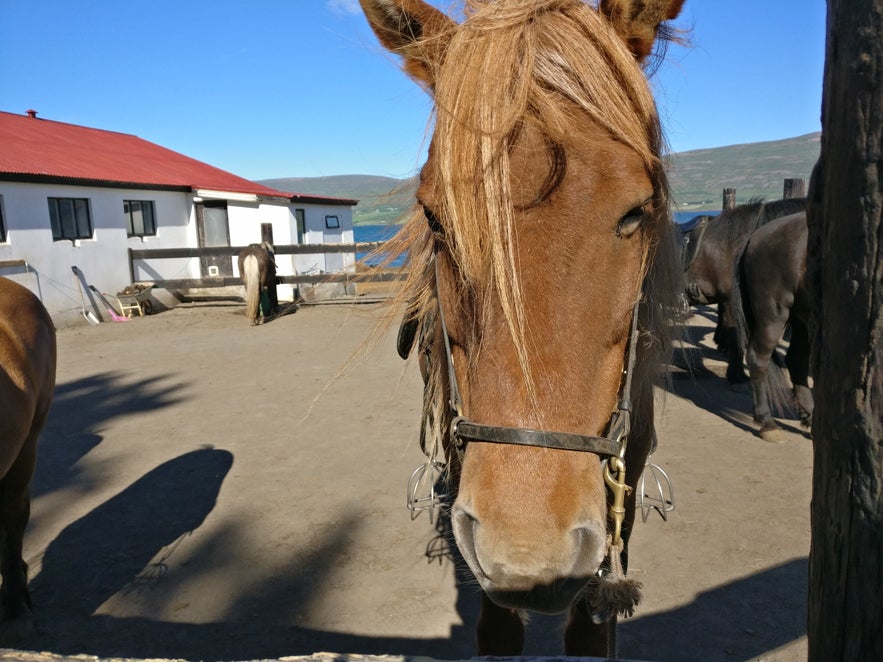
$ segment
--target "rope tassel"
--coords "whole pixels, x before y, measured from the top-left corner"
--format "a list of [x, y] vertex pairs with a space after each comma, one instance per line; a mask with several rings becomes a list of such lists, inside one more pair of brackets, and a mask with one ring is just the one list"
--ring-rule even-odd
[[622, 555], [624, 543], [621, 538], [615, 545], [611, 536], [608, 536], [608, 547], [609, 569], [606, 573], [601, 574], [592, 582], [594, 586], [591, 592], [590, 604], [596, 621], [601, 622], [607, 621], [618, 615], [628, 617], [633, 615], [635, 609], [642, 599], [641, 590], [642, 584], [636, 580], [626, 577], [622, 564]]

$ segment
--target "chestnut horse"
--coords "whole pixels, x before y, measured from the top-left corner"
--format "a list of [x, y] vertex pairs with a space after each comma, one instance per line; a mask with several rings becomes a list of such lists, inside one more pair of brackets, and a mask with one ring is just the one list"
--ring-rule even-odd
[[788, 326], [791, 332], [785, 362], [793, 387], [793, 400], [805, 426], [810, 428], [814, 403], [809, 384], [810, 356], [810, 305], [806, 282], [807, 236], [808, 232], [805, 211], [774, 220], [753, 232], [736, 261], [731, 305], [741, 348], [745, 355], [752, 386], [755, 420], [759, 425], [759, 437], [774, 442], [782, 441], [782, 433], [772, 414], [773, 409], [783, 410], [793, 401], [781, 369], [772, 358]]
[[266, 318], [275, 313], [278, 307], [278, 301], [276, 291], [276, 271], [273, 246], [267, 242], [259, 244], [251, 244], [241, 250], [238, 256], [238, 264], [240, 276], [246, 289], [246, 315], [253, 326], [262, 323]]
[[29, 486], [35, 466], [38, 438], [46, 420], [54, 394], [56, 371], [56, 347], [55, 330], [48, 312], [31, 291], [10, 280], [0, 277], [0, 571], [2, 575], [2, 588], [0, 592], [0, 620], [24, 623], [30, 622], [31, 602], [28, 587], [27, 566], [22, 557], [23, 536], [30, 514]]
[[456, 497], [449, 514], [457, 547], [483, 591], [476, 637], [480, 654], [515, 655], [522, 650], [524, 631], [520, 610], [570, 614], [564, 638], [569, 655], [607, 655], [617, 613], [631, 613], [640, 595], [624, 575], [625, 549], [634, 519], [635, 487], [654, 438], [652, 376], [663, 363], [683, 286], [660, 151], [661, 135], [655, 104], [640, 66], [650, 53], [661, 25], [678, 14], [683, 0], [602, 0], [597, 8], [581, 0], [469, 0], [460, 23], [421, 0], [359, 0], [380, 42], [404, 59], [404, 70], [428, 90], [435, 101], [435, 127], [417, 193], [419, 207], [398, 237], [411, 262], [401, 297], [407, 306], [399, 350], [404, 355], [418, 336], [425, 383], [422, 441], [434, 465], [442, 452]]

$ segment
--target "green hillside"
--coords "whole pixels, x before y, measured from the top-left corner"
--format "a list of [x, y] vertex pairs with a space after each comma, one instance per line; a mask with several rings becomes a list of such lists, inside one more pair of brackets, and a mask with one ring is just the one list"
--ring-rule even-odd
[[[735, 188], [737, 204], [756, 198], [772, 200], [782, 198], [784, 178], [803, 178], [808, 182], [812, 168], [819, 155], [820, 132], [788, 139], [697, 150], [672, 154], [668, 158], [668, 170], [673, 201], [680, 211], [721, 209], [723, 188]], [[283, 191], [312, 195], [358, 199], [359, 203], [354, 209], [354, 224], [387, 224], [403, 221], [414, 202], [417, 178], [400, 179], [367, 175], [340, 175], [323, 177], [266, 179], [261, 183]]]
[[354, 209], [353, 221], [357, 224], [388, 224], [402, 220], [413, 205], [416, 188], [416, 178], [400, 179], [379, 176], [363, 175], [340, 175], [334, 176], [303, 178], [284, 178], [261, 180], [259, 183], [287, 192], [322, 196], [357, 199], [359, 203]]
[[819, 155], [821, 134], [817, 132], [789, 139], [696, 150], [672, 154], [669, 158], [668, 171], [673, 200], [680, 210], [721, 209], [723, 188], [735, 188], [737, 205], [758, 197], [767, 200], [781, 199], [783, 192], [783, 180], [790, 178], [804, 178], [807, 184], [813, 167]]

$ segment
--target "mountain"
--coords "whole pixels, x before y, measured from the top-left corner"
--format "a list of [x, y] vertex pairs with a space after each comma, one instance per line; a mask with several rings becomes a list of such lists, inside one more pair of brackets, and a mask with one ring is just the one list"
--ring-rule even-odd
[[[811, 171], [819, 155], [821, 134], [818, 132], [787, 139], [736, 145], [674, 153], [666, 157], [672, 200], [680, 211], [716, 210], [721, 208], [723, 188], [735, 188], [737, 205], [755, 198], [773, 200], [782, 198], [784, 178], [803, 178], [808, 182]], [[286, 192], [357, 199], [359, 203], [354, 209], [354, 224], [387, 224], [404, 220], [413, 203], [417, 184], [417, 177], [403, 179], [366, 175], [340, 175], [336, 176], [265, 179], [258, 182]]]
[[336, 176], [266, 179], [259, 182], [281, 191], [314, 195], [355, 199], [359, 200], [359, 204], [353, 208], [354, 214], [353, 219], [355, 224], [389, 224], [403, 219], [414, 204], [417, 181], [416, 177], [404, 179], [367, 175], [338, 175]]
[[735, 188], [737, 205], [755, 198], [774, 200], [783, 196], [783, 180], [790, 178], [804, 178], [808, 187], [810, 174], [819, 155], [821, 133], [817, 132], [788, 139], [728, 146], [710, 149], [693, 150], [669, 155], [667, 168], [672, 199], [681, 211], [721, 209], [723, 188]]

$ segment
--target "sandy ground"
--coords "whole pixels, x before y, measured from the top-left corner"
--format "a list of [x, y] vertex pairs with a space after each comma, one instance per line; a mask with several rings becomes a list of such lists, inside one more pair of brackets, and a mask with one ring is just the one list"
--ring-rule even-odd
[[[345, 371], [347, 361], [377, 322], [378, 305], [308, 306], [260, 327], [249, 327], [240, 304], [193, 304], [133, 321], [60, 329], [57, 397], [42, 440], [26, 544], [38, 632], [14, 648], [63, 654], [227, 660], [269, 658], [318, 652], [426, 655], [449, 659], [473, 656], [477, 593], [473, 584], [457, 581], [452, 562], [433, 553], [435, 530], [424, 513], [413, 523], [405, 507], [406, 481], [423, 458], [416, 444], [421, 386], [418, 368], [397, 358], [392, 333], [381, 337], [377, 349]], [[752, 434], [749, 394], [731, 392], [721, 377], [724, 366], [710, 346], [711, 318], [702, 312], [688, 320], [690, 337], [676, 363], [690, 355], [696, 367], [692, 376], [677, 368], [659, 422], [661, 447], [654, 458], [674, 480], [676, 507], [666, 523], [656, 515], [635, 529], [630, 572], [644, 582], [644, 601], [634, 617], [620, 624], [620, 652], [623, 658], [665, 660], [802, 660], [806, 658], [805, 615], [812, 443], [792, 423], [785, 444], [767, 444]], [[561, 655], [560, 621], [549, 616], [531, 619], [526, 655]]]

